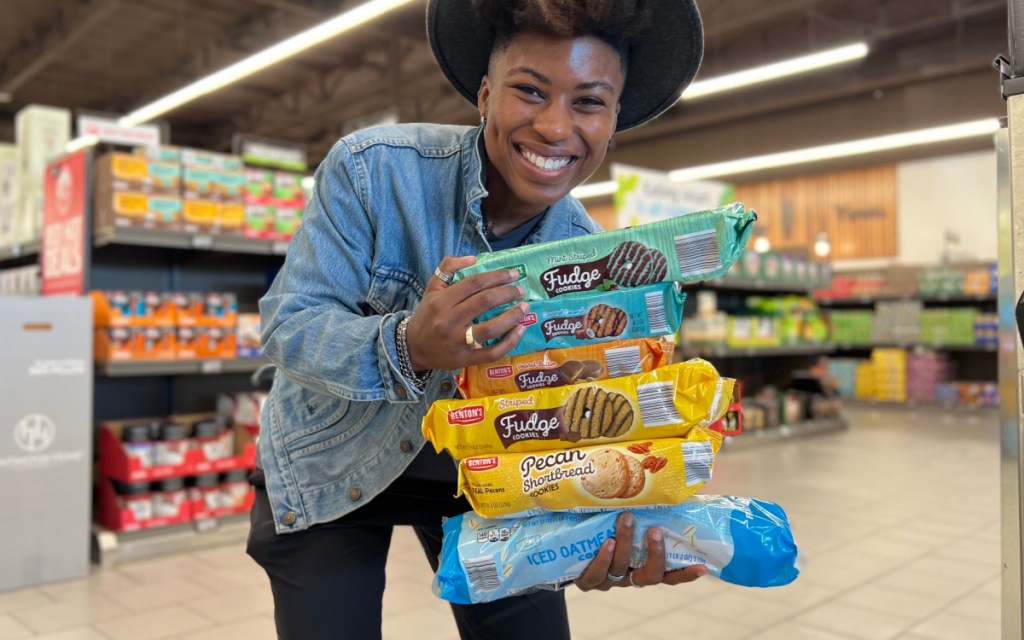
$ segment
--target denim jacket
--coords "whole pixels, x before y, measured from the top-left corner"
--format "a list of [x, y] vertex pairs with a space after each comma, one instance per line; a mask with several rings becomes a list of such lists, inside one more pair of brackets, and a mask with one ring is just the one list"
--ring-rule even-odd
[[[338, 518], [372, 500], [403, 472], [424, 444], [420, 421], [433, 401], [454, 395], [453, 372], [434, 371], [423, 392], [401, 373], [395, 341], [396, 324], [414, 311], [434, 270], [445, 256], [473, 255], [490, 250], [483, 231], [481, 202], [485, 196], [481, 128], [417, 124], [378, 127], [358, 132], [338, 141], [316, 172], [316, 188], [307, 205], [304, 221], [291, 243], [283, 268], [260, 303], [263, 350], [278, 371], [262, 414], [259, 453], [278, 533], [292, 532]], [[552, 206], [527, 242], [535, 244], [599, 231], [578, 201], [568, 196]]]

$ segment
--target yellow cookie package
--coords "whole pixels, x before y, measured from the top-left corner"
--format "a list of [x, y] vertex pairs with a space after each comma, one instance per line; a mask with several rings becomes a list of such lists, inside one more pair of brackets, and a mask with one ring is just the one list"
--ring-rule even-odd
[[670, 362], [670, 354], [658, 339], [634, 339], [560, 349], [551, 349], [466, 368], [459, 373], [457, 383], [464, 398], [476, 398], [563, 386], [580, 382], [601, 380], [652, 371]]
[[721, 435], [700, 426], [690, 430], [684, 438], [670, 438], [595, 446], [558, 451], [469, 457], [461, 461], [459, 469], [459, 495], [465, 495], [476, 514], [486, 518], [505, 518], [531, 516], [553, 511], [590, 512], [641, 506], [676, 505], [695, 494], [703, 484], [711, 479], [714, 460], [722, 441]]
[[423, 420], [423, 435], [439, 452], [446, 449], [455, 460], [473, 456], [501, 453], [558, 450], [603, 443], [682, 436], [694, 426], [708, 426], [723, 416], [727, 409], [735, 381], [721, 377], [710, 363], [698, 358], [687, 362], [665, 366], [648, 373], [565, 386], [468, 400], [436, 401]]

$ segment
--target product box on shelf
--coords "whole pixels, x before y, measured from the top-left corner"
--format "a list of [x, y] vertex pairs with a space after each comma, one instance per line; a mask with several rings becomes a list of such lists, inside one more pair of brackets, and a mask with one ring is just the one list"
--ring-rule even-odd
[[237, 357], [258, 357], [262, 355], [260, 330], [260, 315], [257, 313], [238, 314], [236, 329]]
[[[202, 413], [172, 416], [168, 418], [151, 418], [132, 420], [105, 421], [99, 431], [99, 472], [101, 476], [128, 483], [157, 481], [169, 477], [182, 477], [254, 468], [256, 452], [254, 438], [247, 429], [218, 418], [215, 414]], [[204, 431], [214, 426], [209, 434]]]
[[183, 166], [201, 169], [214, 170], [218, 169], [218, 164], [214, 157], [218, 154], [211, 151], [200, 149], [185, 147], [180, 147], [180, 161]]
[[221, 326], [202, 326], [195, 327], [195, 358], [212, 358], [229, 359], [237, 357], [237, 342], [234, 328]]
[[142, 360], [165, 360], [175, 358], [177, 353], [176, 342], [176, 331], [174, 327], [146, 326], [144, 327], [133, 327], [133, 336], [132, 340], [134, 348], [133, 359]]
[[181, 160], [182, 156], [180, 147], [168, 145], [154, 145], [150, 146], [142, 146], [134, 148], [134, 154], [147, 160], [162, 163], [171, 163], [181, 165]]
[[112, 326], [108, 327], [96, 327], [94, 331], [94, 356], [95, 360], [104, 362], [130, 360], [135, 357], [137, 335], [133, 332], [133, 328], [129, 326]]
[[769, 253], [762, 254], [761, 267], [761, 277], [767, 280], [776, 281], [782, 279], [782, 258], [781, 254]]
[[219, 190], [218, 183], [219, 173], [212, 169], [186, 165], [183, 169], [183, 197], [187, 200], [200, 200], [219, 201]]
[[71, 112], [67, 109], [29, 104], [15, 115], [15, 137], [18, 150], [18, 199], [14, 227], [14, 241], [18, 243], [29, 242], [41, 238], [44, 177], [44, 171], [48, 162], [64, 153], [71, 134]]
[[743, 433], [744, 416], [743, 415], [743, 383], [737, 380], [733, 388], [733, 392], [728, 410], [723, 417], [709, 426], [710, 430], [719, 432], [724, 436], [737, 436]]
[[212, 200], [201, 200], [185, 198], [183, 202], [182, 218], [184, 230], [189, 233], [211, 233], [217, 224], [218, 209], [219, 203]]

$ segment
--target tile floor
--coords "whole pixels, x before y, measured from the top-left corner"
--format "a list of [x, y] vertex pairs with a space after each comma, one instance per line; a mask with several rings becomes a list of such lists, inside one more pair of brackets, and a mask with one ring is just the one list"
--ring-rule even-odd
[[[997, 420], [994, 414], [850, 410], [850, 431], [722, 454], [706, 493], [731, 493], [775, 500], [787, 508], [801, 553], [802, 576], [791, 586], [768, 590], [746, 590], [709, 578], [676, 588], [618, 589], [605, 593], [568, 592], [574, 636], [577, 640], [698, 637], [702, 640], [998, 640], [1000, 602]], [[87, 579], [0, 594], [0, 640], [157, 640], [273, 640], [272, 600], [264, 577], [239, 547], [220, 548], [95, 570]], [[458, 637], [446, 605], [429, 593], [430, 572], [411, 530], [398, 530], [388, 567], [389, 587], [385, 597], [383, 635], [390, 640], [417, 639], [451, 640]]]

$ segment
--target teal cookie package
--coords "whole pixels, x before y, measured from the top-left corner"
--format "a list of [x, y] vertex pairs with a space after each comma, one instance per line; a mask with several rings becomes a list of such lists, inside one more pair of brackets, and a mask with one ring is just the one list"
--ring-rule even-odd
[[[681, 325], [685, 296], [673, 282], [602, 292], [595, 292], [531, 302], [529, 310], [521, 324], [526, 330], [510, 356], [525, 354], [556, 348], [567, 348], [627, 339], [655, 337], [677, 333]], [[508, 305], [493, 310], [477, 319], [481, 322], [499, 315], [513, 305]]]
[[[444, 536], [439, 568], [433, 583], [434, 594], [455, 604], [481, 603], [544, 589], [559, 590], [583, 573], [605, 540], [614, 536], [616, 519], [621, 511], [593, 513], [552, 513], [512, 520], [483, 519], [470, 512], [449, 519], [443, 524]], [[665, 532], [666, 570], [680, 569], [695, 564], [704, 564], [710, 573], [729, 583], [751, 587], [785, 586], [797, 578], [797, 550], [784, 509], [773, 503], [749, 498], [722, 496], [695, 496], [682, 504], [667, 508], [629, 510], [637, 520], [630, 566], [641, 566], [646, 558], [645, 536], [648, 528], [658, 526]]]
[[455, 281], [480, 273], [500, 269], [519, 270], [521, 277], [518, 283], [525, 288], [525, 300], [532, 301], [617, 287], [626, 288], [665, 282], [686, 283], [721, 277], [744, 251], [757, 217], [755, 212], [745, 210], [742, 202], [629, 228], [570, 238], [554, 242], [523, 246], [479, 255], [476, 264], [459, 271], [454, 276]]

